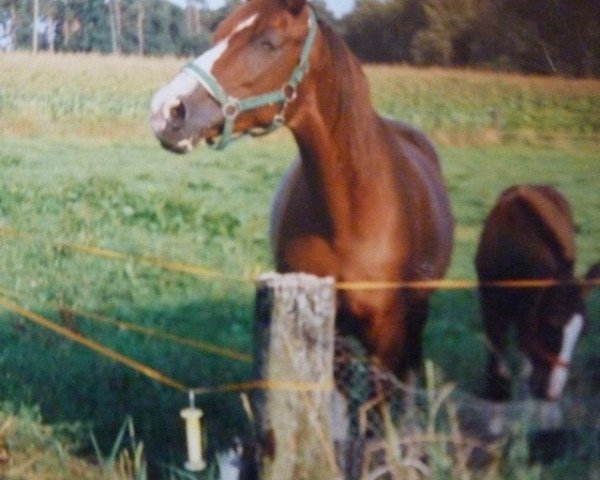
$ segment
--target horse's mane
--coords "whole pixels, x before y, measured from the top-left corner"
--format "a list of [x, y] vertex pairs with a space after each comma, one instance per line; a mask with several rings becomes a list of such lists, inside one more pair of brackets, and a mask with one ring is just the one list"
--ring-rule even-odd
[[[336, 102], [337, 114], [335, 128], [342, 121], [347, 121], [342, 128], [354, 127], [364, 129], [366, 120], [365, 113], [373, 110], [370, 99], [369, 84], [358, 59], [342, 39], [327, 23], [320, 21], [319, 26], [329, 49], [330, 61], [336, 66], [333, 70], [333, 81], [335, 86], [331, 91], [337, 92], [337, 98], [328, 97], [328, 102]], [[402, 134], [405, 139], [412, 143], [423, 152], [439, 167], [436, 150], [432, 143], [421, 131], [406, 123], [390, 118], [385, 118], [385, 122], [393, 124], [396, 131]], [[357, 139], [352, 134], [352, 140]]]
[[358, 60], [338, 34], [325, 22], [319, 21], [320, 28], [330, 52], [331, 63], [335, 64], [332, 80], [335, 86], [336, 96], [329, 99], [335, 107], [337, 111], [335, 128], [340, 121], [344, 120], [360, 122], [365, 110], [365, 106], [371, 110], [369, 86]]

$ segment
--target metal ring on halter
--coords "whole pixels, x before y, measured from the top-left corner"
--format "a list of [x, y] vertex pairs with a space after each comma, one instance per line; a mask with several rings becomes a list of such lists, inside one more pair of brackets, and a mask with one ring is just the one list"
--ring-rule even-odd
[[285, 115], [283, 111], [281, 111], [276, 114], [273, 118], [272, 123], [273, 128], [277, 128], [283, 126], [285, 123]]
[[290, 102], [295, 100], [297, 95], [297, 88], [294, 84], [290, 83], [286, 83], [282, 88], [282, 93], [284, 97], [286, 103]]
[[235, 119], [239, 115], [240, 111], [240, 103], [238, 99], [233, 98], [229, 98], [226, 103], [223, 104], [222, 108], [222, 112], [226, 119]]

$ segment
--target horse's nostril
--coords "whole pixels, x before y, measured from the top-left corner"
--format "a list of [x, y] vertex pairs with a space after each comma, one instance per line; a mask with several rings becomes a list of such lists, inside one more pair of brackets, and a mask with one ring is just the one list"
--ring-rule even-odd
[[173, 121], [177, 122], [181, 122], [185, 119], [186, 113], [186, 109], [184, 103], [179, 100], [176, 104], [172, 105], [169, 111], [169, 118]]
[[183, 102], [178, 98], [164, 103], [162, 109], [162, 117], [164, 120], [164, 127], [176, 130], [180, 129], [183, 125], [186, 115], [186, 109]]

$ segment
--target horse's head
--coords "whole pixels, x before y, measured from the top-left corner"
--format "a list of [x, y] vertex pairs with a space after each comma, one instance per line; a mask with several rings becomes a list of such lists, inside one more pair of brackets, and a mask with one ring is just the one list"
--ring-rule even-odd
[[533, 340], [528, 348], [531, 368], [528, 377], [529, 385], [531, 392], [535, 397], [553, 400], [559, 399], [566, 384], [571, 361], [574, 350], [587, 322], [586, 313], [584, 302], [591, 289], [590, 282], [600, 279], [600, 262], [590, 268], [586, 276], [587, 284], [561, 286], [549, 289], [546, 296], [541, 300], [538, 321], [532, 336]]
[[216, 30], [212, 47], [185, 67], [174, 79], [155, 94], [151, 106], [151, 124], [155, 134], [165, 148], [178, 153], [190, 152], [200, 140], [204, 139], [211, 143], [221, 135], [220, 148], [224, 147], [234, 134], [266, 130], [283, 123], [287, 108], [296, 98], [296, 91], [308, 67], [310, 53], [317, 29], [315, 16], [305, 0], [251, 0], [236, 9]]

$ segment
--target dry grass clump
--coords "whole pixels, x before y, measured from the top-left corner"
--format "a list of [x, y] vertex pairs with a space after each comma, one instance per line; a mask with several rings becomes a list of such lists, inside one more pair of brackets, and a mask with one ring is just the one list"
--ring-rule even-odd
[[94, 465], [73, 455], [74, 451], [80, 446], [77, 439], [79, 427], [67, 426], [61, 426], [55, 427], [42, 424], [38, 409], [21, 409], [17, 412], [11, 411], [10, 407], [0, 408], [0, 478], [8, 480], [67, 480], [72, 479], [85, 480], [90, 479], [99, 480], [108, 479], [99, 467]]
[[90, 461], [75, 454], [81, 449], [85, 433], [81, 425], [64, 425], [52, 426], [43, 424], [38, 408], [21, 408], [18, 412], [8, 405], [0, 407], [0, 480], [146, 480], [147, 472], [142, 443], [132, 443], [130, 447], [123, 445], [127, 426], [130, 434], [133, 427], [130, 420], [125, 422], [109, 456], [105, 458], [97, 448]]
[[479, 403], [474, 398], [456, 391], [455, 385], [441, 382], [443, 376], [430, 361], [425, 362], [426, 390], [412, 389], [400, 383], [390, 373], [356, 357], [342, 357], [338, 355], [336, 362], [336, 384], [345, 401], [348, 424], [346, 434], [337, 442], [338, 460], [347, 480], [420, 480], [424, 479], [447, 480], [510, 480], [539, 479], [541, 467], [527, 463], [529, 453], [525, 435], [515, 430], [514, 423], [503, 417], [502, 428], [490, 428], [494, 409], [487, 401]]

